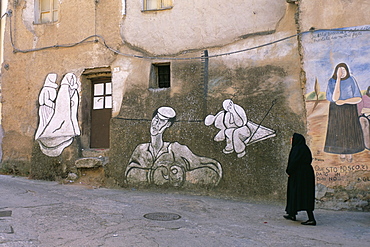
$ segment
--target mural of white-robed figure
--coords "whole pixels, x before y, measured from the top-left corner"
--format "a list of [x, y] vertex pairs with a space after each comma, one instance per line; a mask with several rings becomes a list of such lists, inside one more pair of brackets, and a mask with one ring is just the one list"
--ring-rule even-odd
[[44, 85], [40, 92], [39, 97], [39, 123], [38, 128], [36, 132], [35, 139], [37, 140], [49, 122], [54, 113], [55, 107], [55, 100], [56, 100], [58, 84], [56, 82], [57, 78], [57, 74], [53, 73], [49, 73], [46, 78], [44, 84]]
[[240, 106], [236, 104], [230, 99], [226, 99], [223, 103], [223, 110], [219, 111], [216, 115], [208, 115], [205, 119], [205, 125], [208, 126], [213, 125], [220, 130], [215, 136], [214, 139], [215, 141], [220, 142], [226, 140], [226, 145], [224, 149], [223, 148], [223, 153], [228, 154], [236, 152], [238, 158], [244, 157], [246, 153], [245, 150], [246, 146], [275, 136], [275, 131], [261, 125], [248, 120], [245, 110]]
[[53, 157], [59, 156], [65, 148], [73, 142], [74, 137], [80, 135], [80, 130], [78, 124], [77, 115], [79, 100], [78, 87], [79, 89], [79, 82], [73, 73], [67, 73], [62, 80], [58, 92], [56, 90], [58, 86], [56, 82], [57, 75], [51, 72], [46, 78], [44, 85], [39, 95], [39, 125], [34, 138], [38, 141], [41, 150], [45, 155]]
[[163, 134], [167, 128], [171, 127], [175, 120], [176, 114], [174, 108], [163, 106], [154, 111], [150, 129], [151, 141], [147, 143], [138, 144], [132, 154], [125, 172], [126, 181], [130, 184], [139, 183], [161, 185], [167, 185], [175, 187], [181, 187], [187, 185], [206, 185], [217, 186], [222, 177], [222, 168], [220, 163], [213, 159], [196, 155], [190, 150], [188, 146], [175, 142], [165, 142], [163, 139]]

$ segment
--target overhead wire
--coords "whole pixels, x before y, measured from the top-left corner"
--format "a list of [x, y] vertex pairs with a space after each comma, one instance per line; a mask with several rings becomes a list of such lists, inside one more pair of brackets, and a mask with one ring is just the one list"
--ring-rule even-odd
[[[249, 51], [272, 45], [296, 37], [301, 36], [305, 34], [317, 32], [327, 31], [338, 32], [363, 32], [370, 31], [370, 27], [367, 29], [345, 29], [341, 28], [331, 29], [315, 29], [311, 28], [309, 31], [305, 31], [295, 34], [279, 39], [259, 45], [252, 47], [234, 51], [211, 55], [206, 56], [184, 57], [172, 57], [150, 56], [139, 55], [133, 54], [123, 53], [113, 48], [107, 44], [103, 36], [97, 34], [91, 35], [85, 38], [78, 42], [74, 43], [67, 44], [46, 46], [38, 48], [26, 49], [18, 49], [14, 44], [12, 28], [11, 15], [8, 10], [1, 18], [3, 18], [6, 14], [9, 18], [10, 38], [12, 47], [14, 52], [26, 53], [33, 52], [50, 49], [61, 48], [69, 48], [74, 47], [81, 44], [89, 42], [100, 43], [109, 50], [116, 54], [128, 57], [143, 59], [147, 59], [154, 60], [152, 59], [163, 60], [195, 60], [219, 57], [226, 56]], [[93, 40], [89, 39], [96, 38]]]
[[6, 12], [5, 12], [0, 18], [1, 19], [9, 14]]

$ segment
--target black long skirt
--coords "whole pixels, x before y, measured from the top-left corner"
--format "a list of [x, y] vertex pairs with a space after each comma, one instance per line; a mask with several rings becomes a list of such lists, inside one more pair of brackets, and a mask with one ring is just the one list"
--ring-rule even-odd
[[293, 216], [297, 214], [298, 211], [313, 211], [315, 204], [315, 178], [314, 171], [311, 165], [304, 166], [300, 166], [297, 171], [293, 174], [289, 176], [288, 180], [287, 193], [287, 201], [285, 210], [288, 214]]
[[363, 135], [360, 123], [358, 118], [358, 114], [357, 105], [353, 104], [337, 105], [333, 102], [330, 102], [329, 110], [327, 131], [325, 144], [324, 151], [328, 153], [341, 154], [352, 154], [360, 152], [365, 149]]

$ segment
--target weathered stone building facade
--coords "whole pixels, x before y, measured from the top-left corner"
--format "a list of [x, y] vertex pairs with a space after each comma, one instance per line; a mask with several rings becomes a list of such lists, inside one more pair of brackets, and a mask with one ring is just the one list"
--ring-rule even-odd
[[[121, 0], [108, 1], [44, 0], [9, 0], [4, 21], [4, 59], [1, 69], [2, 101], [2, 124], [4, 131], [2, 169], [29, 176], [36, 179], [75, 179], [74, 174], [79, 175], [78, 182], [89, 174], [105, 186], [152, 186], [163, 188], [173, 187], [186, 190], [195, 188], [200, 190], [275, 200], [285, 200], [286, 176], [285, 171], [292, 132], [304, 133], [313, 152], [317, 184], [318, 203], [323, 207], [369, 210], [369, 151], [366, 147], [366, 134], [364, 130], [363, 149], [339, 158], [341, 153], [324, 152], [329, 100], [324, 97], [327, 84], [337, 63], [346, 62], [357, 79], [364, 77], [369, 63], [365, 57], [369, 47], [363, 39], [369, 35], [368, 18], [363, 12], [369, 4], [358, 1], [341, 0], [338, 6], [337, 1], [235, 0], [231, 1]], [[359, 82], [360, 91], [365, 95], [365, 82]], [[352, 49], [345, 49], [345, 44], [353, 44]]]

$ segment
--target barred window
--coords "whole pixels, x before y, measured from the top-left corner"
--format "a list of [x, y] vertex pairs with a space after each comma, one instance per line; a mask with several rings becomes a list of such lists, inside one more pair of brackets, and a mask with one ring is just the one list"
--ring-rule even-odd
[[150, 79], [149, 84], [150, 88], [169, 88], [170, 86], [171, 73], [170, 64], [168, 63], [162, 63], [160, 64], [152, 64], [150, 74]]

